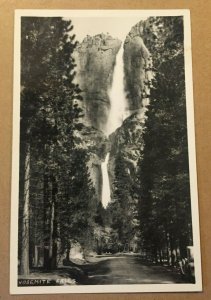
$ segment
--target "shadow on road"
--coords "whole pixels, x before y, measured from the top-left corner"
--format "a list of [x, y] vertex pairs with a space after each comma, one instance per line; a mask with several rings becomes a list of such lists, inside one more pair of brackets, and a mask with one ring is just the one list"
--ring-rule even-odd
[[97, 257], [95, 262], [80, 266], [83, 271], [85, 275], [84, 277], [79, 279], [78, 284], [90, 285], [105, 284], [166, 284], [185, 283], [184, 279], [174, 269], [158, 265], [153, 265], [153, 264], [142, 259], [137, 255], [108, 255], [103, 255]]

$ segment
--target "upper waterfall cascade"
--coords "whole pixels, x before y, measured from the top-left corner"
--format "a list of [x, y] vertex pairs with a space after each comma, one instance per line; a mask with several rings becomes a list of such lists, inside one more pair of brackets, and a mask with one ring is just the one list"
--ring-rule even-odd
[[110, 91], [109, 89], [110, 108], [106, 129], [106, 134], [108, 135], [115, 131], [117, 128], [121, 126], [123, 121], [126, 117], [127, 103], [127, 101], [124, 89], [124, 68], [123, 53], [124, 49], [123, 48], [123, 44], [122, 44], [117, 54], [115, 67], [114, 69], [112, 85]]

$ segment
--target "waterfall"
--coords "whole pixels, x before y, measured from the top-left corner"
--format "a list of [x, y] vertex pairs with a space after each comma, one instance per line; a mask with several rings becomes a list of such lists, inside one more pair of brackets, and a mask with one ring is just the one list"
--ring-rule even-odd
[[102, 175], [102, 201], [103, 207], [106, 207], [110, 200], [110, 186], [108, 172], [108, 164], [110, 153], [107, 153], [105, 160], [101, 165]]
[[[127, 101], [124, 91], [124, 72], [123, 51], [123, 43], [116, 57], [116, 63], [114, 68], [113, 79], [111, 88], [109, 92], [110, 104], [110, 109], [106, 129], [106, 134], [108, 135], [115, 131], [119, 127], [121, 126], [123, 121], [126, 117]], [[110, 187], [108, 171], [108, 165], [109, 157], [110, 153], [108, 153], [104, 161], [101, 166], [102, 174], [102, 203], [105, 208], [110, 201]]]
[[126, 117], [127, 100], [125, 95], [124, 88], [124, 68], [123, 53], [124, 49], [123, 48], [123, 43], [116, 57], [116, 62], [113, 75], [113, 79], [110, 91], [109, 90], [110, 106], [110, 110], [107, 122], [106, 131], [107, 135], [111, 134], [113, 132], [119, 127], [121, 126], [123, 121]]

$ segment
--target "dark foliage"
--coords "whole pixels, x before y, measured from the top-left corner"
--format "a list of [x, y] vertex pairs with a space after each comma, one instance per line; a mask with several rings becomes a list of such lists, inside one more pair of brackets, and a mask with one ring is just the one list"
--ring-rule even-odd
[[191, 212], [190, 201], [189, 169], [188, 160], [187, 131], [185, 89], [183, 34], [183, 22], [182, 17], [170, 18], [151, 18], [151, 23], [157, 25], [152, 30], [156, 31], [157, 42], [150, 47], [150, 43], [148, 46], [152, 54], [154, 71], [153, 88], [151, 89], [150, 104], [147, 114], [147, 118], [145, 126], [143, 160], [140, 161], [139, 176], [141, 197], [139, 202], [140, 226], [142, 241], [142, 246], [157, 259], [167, 258], [173, 265], [177, 256], [187, 257], [186, 247], [192, 244]]

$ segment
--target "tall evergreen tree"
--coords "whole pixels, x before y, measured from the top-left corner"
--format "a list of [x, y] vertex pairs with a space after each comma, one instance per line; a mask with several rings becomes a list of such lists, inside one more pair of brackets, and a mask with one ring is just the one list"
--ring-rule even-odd
[[66, 162], [68, 148], [68, 159], [71, 159], [71, 150], [74, 146], [73, 132], [81, 125], [77, 121], [81, 115], [81, 111], [76, 102], [82, 100], [79, 87], [73, 83], [75, 73], [74, 70], [75, 65], [72, 56], [76, 43], [74, 40], [75, 36], [69, 33], [73, 28], [71, 21], [67, 21], [60, 18], [22, 17], [21, 28], [21, 84], [22, 88], [21, 97], [21, 131], [20, 148], [21, 152], [20, 171], [20, 212], [23, 216], [22, 221], [22, 234], [21, 238], [22, 244], [20, 256], [21, 266], [21, 273], [26, 275], [29, 271], [29, 224], [30, 208], [33, 213], [33, 206], [29, 204], [37, 199], [33, 194], [31, 185], [33, 181], [31, 167], [38, 172], [38, 177], [42, 176], [43, 180], [40, 181], [40, 186], [43, 186], [43, 192], [44, 214], [43, 218], [44, 228], [47, 226], [51, 227], [46, 231], [49, 235], [49, 263], [53, 268], [55, 265], [57, 228], [58, 203], [58, 181], [62, 181], [61, 174], [62, 167]]
[[110, 213], [110, 221], [113, 234], [117, 237], [116, 241], [119, 245], [119, 250], [129, 251], [131, 247], [131, 243], [138, 229], [137, 215], [136, 211], [137, 207], [136, 198], [134, 192], [134, 187], [133, 178], [129, 172], [128, 166], [124, 159], [124, 155], [120, 151], [117, 155], [115, 161], [115, 179], [113, 183], [112, 182], [114, 191], [112, 196], [112, 200], [109, 205], [108, 209]]
[[174, 264], [176, 254], [186, 255], [186, 247], [192, 243], [189, 174], [188, 157], [187, 132], [185, 90], [183, 28], [183, 21], [182, 17], [162, 17], [160, 18], [151, 18], [151, 23], [155, 25], [150, 28], [156, 31], [157, 40], [153, 45], [149, 44], [148, 47], [152, 54], [154, 72], [155, 76], [152, 85], [150, 100], [150, 105], [147, 114], [147, 118], [145, 126], [143, 159], [140, 163], [140, 196], [139, 207], [143, 246], [154, 255], [155, 259], [159, 256], [162, 261], [161, 253], [165, 253], [167, 257], [170, 253], [169, 261]]

